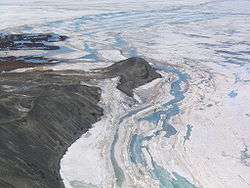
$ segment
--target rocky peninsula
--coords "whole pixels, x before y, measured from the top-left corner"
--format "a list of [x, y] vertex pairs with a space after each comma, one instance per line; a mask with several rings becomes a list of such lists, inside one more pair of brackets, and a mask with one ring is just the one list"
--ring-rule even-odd
[[[59, 172], [60, 167], [59, 162], [69, 146], [83, 134], [91, 128], [93, 123], [97, 122], [103, 114], [103, 109], [98, 104], [101, 97], [101, 91], [98, 87], [81, 84], [94, 79], [107, 79], [115, 77], [120, 77], [120, 81], [117, 87], [129, 96], [133, 96], [133, 89], [161, 76], [144, 59], [138, 58], [131, 58], [124, 61], [118, 62], [106, 68], [101, 69], [90, 74], [86, 74], [81, 71], [31, 71], [19, 73], [11, 72], [2, 72], [0, 78], [0, 170], [0, 187], [11, 188], [64, 188]], [[43, 35], [32, 40], [45, 48], [52, 48], [46, 47], [39, 41], [49, 41], [50, 37]], [[13, 62], [13, 57], [2, 58], [5, 64]], [[18, 35], [9, 38], [17, 40], [28, 40]], [[13, 65], [4, 71], [16, 69], [21, 67]], [[17, 49], [21, 46], [15, 44], [9, 49]], [[25, 61], [21, 63], [26, 67]]]

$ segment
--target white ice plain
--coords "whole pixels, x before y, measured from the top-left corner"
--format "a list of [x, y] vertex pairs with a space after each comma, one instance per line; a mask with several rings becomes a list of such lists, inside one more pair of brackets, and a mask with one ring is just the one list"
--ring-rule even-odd
[[61, 161], [61, 175], [66, 188], [131, 187], [173, 188], [177, 187], [232, 188], [250, 188], [250, 102], [249, 98], [250, 86], [250, 25], [249, 18], [250, 2], [242, 0], [215, 1], [207, 0], [150, 1], [146, 0], [132, 1], [100, 0], [53, 1], [43, 0], [9, 0], [0, 3], [0, 28], [2, 32], [54, 32], [67, 35], [71, 38], [63, 44], [65, 48], [56, 52], [46, 54], [47, 56], [70, 59], [71, 64], [60, 64], [53, 69], [78, 69], [89, 70], [93, 68], [107, 66], [111, 63], [126, 58], [134, 56], [140, 56], [146, 59], [159, 70], [163, 77], [136, 89], [134, 100], [116, 89], [117, 79], [104, 80], [97, 83], [102, 89], [102, 100], [100, 104], [104, 109], [105, 114], [101, 121], [97, 122], [89, 132], [85, 134], [70, 147]]

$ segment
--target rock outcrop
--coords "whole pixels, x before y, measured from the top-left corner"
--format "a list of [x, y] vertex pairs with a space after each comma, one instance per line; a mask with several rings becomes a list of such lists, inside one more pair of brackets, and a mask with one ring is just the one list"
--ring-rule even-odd
[[[45, 71], [38, 71], [19, 73], [0, 73], [0, 188], [64, 188], [59, 172], [59, 164], [60, 160], [70, 145], [83, 134], [88, 131], [94, 123], [98, 121], [103, 114], [103, 110], [97, 105], [101, 96], [101, 91], [98, 87], [82, 85], [80, 81], [87, 81], [93, 79], [107, 79], [115, 77], [120, 77], [120, 81], [117, 88], [125, 93], [129, 96], [133, 97], [133, 89], [152, 81], [153, 79], [161, 77], [144, 59], [138, 58], [132, 58], [116, 63], [109, 67], [101, 69], [90, 74], [87, 74], [83, 71]], [[46, 45], [44, 42], [54, 42], [67, 39], [66, 37], [57, 35], [45, 35], [41, 34], [25, 35], [16, 35], [0, 36], [0, 50], [20, 50], [27, 49], [31, 50], [38, 49], [49, 50], [56, 49], [59, 47]], [[57, 61], [41, 57], [33, 57], [4, 57], [0, 58], [0, 70], [8, 71], [19, 68], [36, 66], [42, 61], [41, 65], [47, 65], [52, 62]]]
[[80, 78], [46, 73], [29, 73], [15, 74], [11, 74], [2, 74], [0, 78], [1, 91], [0, 98], [0, 187], [7, 188], [55, 188], [64, 187], [60, 178], [59, 171], [59, 161], [66, 150], [71, 144], [91, 127], [91, 125], [97, 121], [104, 112], [97, 104], [100, 98], [101, 92], [99, 88], [82, 85], [80, 83]]
[[0, 72], [5, 71], [9, 71], [21, 68], [28, 68], [33, 67], [46, 66], [58, 63], [60, 62], [59, 60], [47, 58], [40, 56], [24, 56], [18, 57], [12, 56], [8, 56], [6, 57], [0, 57]]
[[46, 34], [34, 33], [32, 34], [0, 34], [0, 51], [17, 50], [56, 50], [60, 48], [59, 46], [52, 45], [48, 45], [48, 43], [55, 42], [63, 41], [67, 39], [68, 37], [66, 36], [54, 34]]
[[134, 57], [116, 63], [105, 69], [104, 69], [106, 74], [112, 77], [116, 77], [119, 76], [120, 78], [117, 88], [125, 93], [132, 98], [133, 94], [133, 89], [150, 82], [155, 79], [157, 78], [161, 78], [161, 75], [154, 70], [153, 66], [152, 68], [148, 62], [141, 58], [135, 57]]

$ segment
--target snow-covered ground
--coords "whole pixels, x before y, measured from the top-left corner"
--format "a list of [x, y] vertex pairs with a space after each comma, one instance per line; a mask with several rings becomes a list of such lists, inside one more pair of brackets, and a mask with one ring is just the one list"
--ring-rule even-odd
[[[92, 129], [73, 144], [68, 150], [61, 162], [61, 174], [67, 188], [100, 187], [165, 187], [244, 188], [250, 188], [250, 100], [249, 96], [250, 88], [250, 0], [158, 0], [154, 1], [146, 0], [126, 0], [122, 1], [114, 0], [53, 0], [7, 0], [0, 2], [0, 31], [5, 32], [54, 32], [67, 35], [71, 38], [61, 44], [65, 47], [55, 52], [37, 52], [50, 57], [70, 59], [70, 63], [58, 65], [53, 69], [79, 69], [88, 70], [92, 68], [106, 66], [112, 62], [133, 56], [142, 56], [152, 63], [164, 77], [154, 81], [135, 90], [135, 100], [129, 98], [116, 89], [117, 79], [106, 80], [100, 81], [99, 85], [103, 91], [102, 100], [100, 104], [105, 109], [105, 114], [101, 121], [97, 122]], [[21, 51], [17, 54], [25, 53]]]

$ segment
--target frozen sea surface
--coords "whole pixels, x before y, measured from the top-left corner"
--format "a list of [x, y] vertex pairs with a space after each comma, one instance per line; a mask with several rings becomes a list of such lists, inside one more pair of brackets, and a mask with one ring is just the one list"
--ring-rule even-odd
[[[0, 32], [37, 32], [53, 32], [69, 36], [68, 40], [62, 43], [63, 48], [52, 52], [38, 51], [48, 57], [66, 58], [70, 59], [71, 65], [59, 66], [59, 69], [87, 69], [92, 66], [103, 66], [108, 62], [112, 62], [135, 56], [140, 56], [149, 60], [162, 73], [163, 77], [160, 81], [154, 82], [138, 89], [137, 94], [138, 101], [143, 101], [131, 109], [127, 97], [115, 89], [115, 81], [109, 80], [99, 86], [103, 88], [103, 100], [102, 104], [106, 113], [105, 117], [89, 132], [88, 136], [84, 135], [69, 148], [61, 163], [61, 174], [66, 186], [74, 188], [93, 187], [184, 187], [233, 188], [237, 187], [244, 188], [250, 187], [249, 146], [250, 148], [250, 102], [249, 98], [250, 86], [250, 0], [158, 0], [154, 1], [146, 0], [126, 0], [122, 1], [114, 0], [57, 0], [53, 1], [43, 0], [8, 0], [0, 2]], [[86, 66], [78, 63], [87, 62]]]

